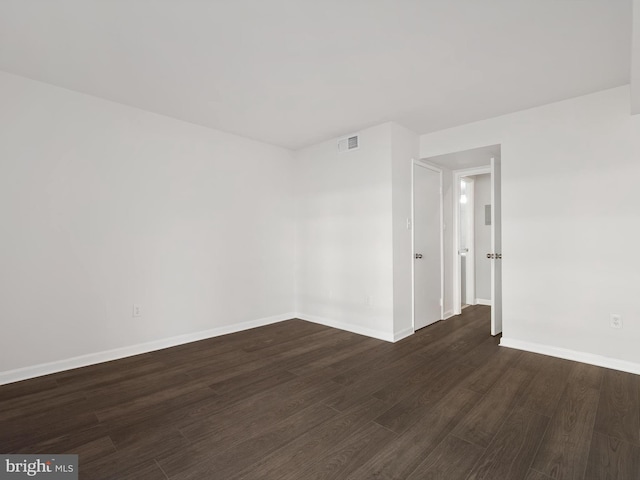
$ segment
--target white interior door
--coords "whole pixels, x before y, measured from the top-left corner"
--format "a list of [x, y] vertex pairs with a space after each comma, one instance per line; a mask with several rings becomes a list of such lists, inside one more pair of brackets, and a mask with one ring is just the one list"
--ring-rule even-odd
[[441, 195], [440, 190], [441, 176], [440, 172], [418, 165], [414, 163], [414, 216], [413, 220], [414, 228], [414, 329], [417, 330], [442, 319], [441, 298], [442, 293], [441, 254]]
[[501, 220], [501, 162], [499, 158], [491, 158], [491, 165], [491, 256], [491, 297], [492, 301], [491, 316], [491, 334], [496, 335], [502, 332], [502, 271]]

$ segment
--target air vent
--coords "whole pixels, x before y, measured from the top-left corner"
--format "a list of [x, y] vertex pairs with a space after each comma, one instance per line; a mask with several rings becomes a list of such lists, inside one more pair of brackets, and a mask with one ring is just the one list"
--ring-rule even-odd
[[360, 145], [359, 144], [359, 135], [354, 135], [348, 137], [342, 138], [338, 140], [338, 151], [340, 153], [358, 149]]

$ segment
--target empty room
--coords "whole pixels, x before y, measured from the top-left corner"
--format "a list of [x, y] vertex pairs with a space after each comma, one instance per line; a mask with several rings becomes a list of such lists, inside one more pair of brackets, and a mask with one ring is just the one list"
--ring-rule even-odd
[[0, 479], [175, 480], [441, 479], [446, 480], [640, 480], [640, 257], [634, 256], [640, 231], [640, 0], [0, 0]]

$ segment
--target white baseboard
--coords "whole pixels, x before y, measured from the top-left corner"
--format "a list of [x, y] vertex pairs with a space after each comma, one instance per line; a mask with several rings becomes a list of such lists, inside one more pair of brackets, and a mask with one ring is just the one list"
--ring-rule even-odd
[[[313, 315], [309, 315], [304, 313], [297, 313], [296, 318], [343, 330], [362, 335], [390, 342], [396, 341], [394, 333], [380, 331], [371, 329], [357, 325], [347, 323]], [[405, 331], [401, 331], [400, 335]]]
[[394, 333], [393, 341], [394, 343], [410, 336], [414, 334], [415, 330], [411, 327], [405, 329], [398, 332]]
[[452, 317], [455, 316], [453, 310], [449, 310], [444, 312], [443, 320], [447, 320], [447, 319]]
[[0, 372], [0, 385], [10, 383], [95, 364], [119, 359], [196, 341], [237, 332], [288, 320], [296, 317], [295, 313], [288, 313], [215, 328], [209, 330], [191, 333], [153, 341], [90, 354], [74, 357], [67, 359], [26, 367], [8, 371]]
[[604, 356], [552, 346], [503, 337], [500, 342], [500, 346], [536, 353], [584, 363], [635, 374], [640, 374], [640, 364], [636, 363]]
[[491, 306], [492, 304], [491, 300], [476, 298], [475, 300], [476, 304], [480, 305]]

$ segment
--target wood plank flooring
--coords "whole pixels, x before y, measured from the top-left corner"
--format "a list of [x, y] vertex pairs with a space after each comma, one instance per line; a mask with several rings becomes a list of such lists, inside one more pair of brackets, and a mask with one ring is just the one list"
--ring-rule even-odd
[[0, 387], [0, 453], [79, 453], [81, 479], [189, 480], [430, 479], [460, 480], [640, 479], [640, 376], [499, 347], [498, 340], [489, 336], [489, 307], [467, 307], [460, 316], [434, 324], [395, 345], [299, 320], [287, 322]]

